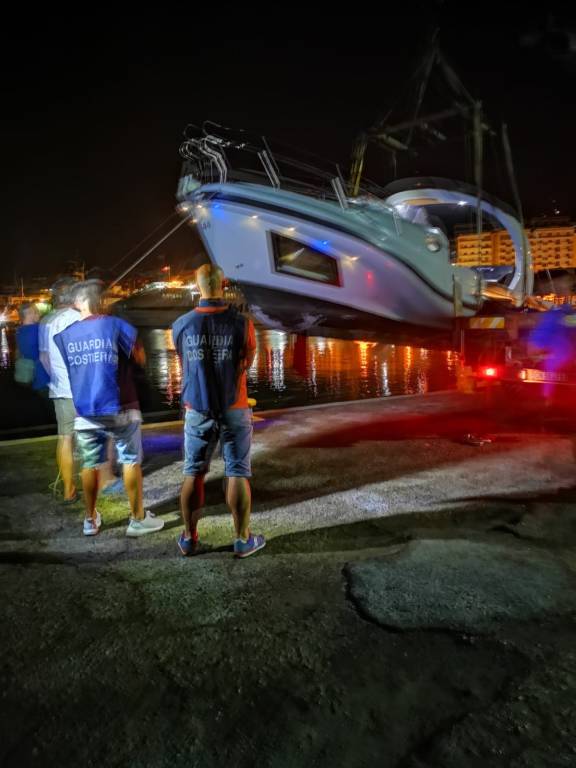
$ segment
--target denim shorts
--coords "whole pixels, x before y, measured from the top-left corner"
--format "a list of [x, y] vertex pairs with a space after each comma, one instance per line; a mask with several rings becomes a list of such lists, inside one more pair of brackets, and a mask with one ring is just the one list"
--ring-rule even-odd
[[133, 421], [122, 425], [105, 426], [95, 429], [81, 429], [76, 431], [76, 440], [80, 452], [83, 469], [94, 469], [108, 461], [107, 446], [109, 439], [114, 439], [119, 464], [140, 464], [142, 460], [142, 448], [141, 425], [139, 421]]
[[227, 410], [221, 417], [215, 417], [210, 414], [187, 409], [185, 414], [184, 435], [184, 462], [183, 473], [187, 476], [204, 475], [209, 469], [211, 460], [219, 439], [221, 443], [226, 477], [251, 477], [250, 451], [253, 428], [252, 423], [252, 411], [249, 407]]

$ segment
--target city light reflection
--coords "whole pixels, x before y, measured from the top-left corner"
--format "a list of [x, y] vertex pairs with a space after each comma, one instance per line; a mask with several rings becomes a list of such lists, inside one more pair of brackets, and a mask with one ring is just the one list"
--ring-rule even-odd
[[[302, 405], [431, 392], [455, 387], [459, 355], [453, 351], [441, 351], [362, 341], [346, 341], [328, 338], [297, 336], [278, 331], [256, 328], [257, 351], [248, 373], [248, 394], [257, 400], [259, 408]], [[180, 405], [182, 374], [181, 364], [174, 347], [170, 330], [140, 329], [147, 356], [144, 374], [139, 377], [139, 391], [144, 412], [177, 410]], [[11, 378], [14, 361], [15, 326], [0, 327], [0, 369]]]
[[0, 368], [6, 369], [10, 366], [11, 362], [11, 357], [10, 350], [6, 328], [2, 327], [0, 335]]

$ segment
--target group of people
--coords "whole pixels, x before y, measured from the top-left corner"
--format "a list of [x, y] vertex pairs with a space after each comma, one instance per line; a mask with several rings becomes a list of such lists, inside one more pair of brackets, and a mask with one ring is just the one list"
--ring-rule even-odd
[[[110, 443], [115, 446], [118, 463], [123, 466], [123, 480], [130, 507], [130, 518], [125, 534], [131, 538], [161, 531], [165, 522], [143, 507], [143, 495], [141, 414], [134, 377], [135, 367], [144, 365], [145, 355], [134, 327], [119, 317], [103, 313], [103, 284], [95, 279], [82, 282], [64, 277], [53, 286], [53, 310], [41, 322], [33, 305], [23, 307], [18, 335], [19, 360], [32, 362], [33, 376], [26, 370], [22, 375], [37, 389], [46, 386], [54, 406], [58, 429], [56, 460], [63, 485], [63, 502], [69, 504], [77, 501], [74, 448], [79, 452], [85, 513], [82, 532], [87, 536], [98, 535], [103, 523], [96, 504], [102, 483], [102, 469], [108, 464]], [[265, 547], [265, 537], [250, 532], [251, 500], [251, 464], [252, 414], [247, 395], [246, 373], [256, 352], [255, 332], [251, 320], [223, 300], [223, 271], [211, 264], [204, 264], [196, 274], [201, 296], [199, 306], [173, 323], [173, 339], [183, 367], [181, 401], [184, 408], [184, 479], [179, 500], [184, 526], [177, 542], [179, 552], [186, 557], [201, 551], [197, 529], [204, 502], [204, 483], [216, 446], [220, 441], [225, 467], [225, 496], [235, 524], [234, 554], [243, 559]]]
[[[97, 535], [103, 524], [97, 508], [98, 494], [106, 480], [105, 468], [110, 466], [110, 447], [114, 445], [118, 462], [123, 468], [123, 480], [130, 507], [130, 518], [125, 534], [132, 538], [160, 531], [165, 523], [143, 507], [141, 412], [134, 380], [135, 367], [144, 365], [145, 356], [135, 328], [120, 318], [103, 313], [103, 283], [95, 280], [79, 282], [72, 278], [61, 278], [53, 287], [53, 311], [41, 321], [35, 304], [23, 304], [20, 309], [21, 324], [16, 335], [19, 351], [14, 377], [39, 390], [47, 389], [54, 406], [58, 428], [57, 463], [63, 486], [63, 502], [70, 505], [79, 499], [75, 481], [75, 445], [79, 453], [85, 513], [82, 532], [87, 536]], [[223, 271], [211, 264], [205, 264], [196, 271], [201, 297], [198, 307], [177, 319], [172, 328], [174, 344], [182, 364], [181, 402], [184, 408], [184, 478], [180, 495], [180, 506], [184, 527], [176, 543], [184, 557], [202, 551], [197, 532], [205, 497], [204, 483], [216, 446], [220, 443], [225, 466], [225, 500], [233, 516], [235, 532], [234, 552], [237, 557], [248, 557], [266, 546], [264, 536], [251, 533], [251, 466], [252, 414], [247, 395], [246, 373], [257, 351], [253, 322], [223, 299]], [[565, 304], [544, 314], [529, 338], [532, 353], [540, 355], [550, 370], [558, 371], [573, 361], [576, 318], [571, 304]], [[572, 290], [572, 275], [566, 275], [558, 284], [557, 293], [568, 295]]]

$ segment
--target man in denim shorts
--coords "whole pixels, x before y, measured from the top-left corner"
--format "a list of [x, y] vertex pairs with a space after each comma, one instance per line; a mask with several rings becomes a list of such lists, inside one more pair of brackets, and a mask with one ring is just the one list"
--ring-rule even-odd
[[123, 466], [123, 478], [130, 505], [131, 516], [126, 532], [127, 537], [138, 537], [161, 530], [165, 523], [143, 510], [141, 415], [131, 369], [135, 362], [143, 364], [144, 353], [137, 343], [137, 333], [135, 328], [119, 318], [101, 314], [101, 301], [102, 287], [100, 281], [91, 280], [78, 284], [74, 291], [75, 305], [81, 318], [53, 337], [67, 368], [76, 414], [75, 429], [82, 460], [82, 481], [86, 511], [83, 529], [84, 536], [97, 535], [103, 522], [96, 506], [100, 482], [99, 470], [107, 461], [107, 446], [109, 438], [115, 442], [119, 461]]
[[176, 321], [172, 328], [175, 347], [182, 361], [182, 399], [185, 409], [184, 448], [184, 479], [180, 500], [184, 529], [177, 542], [182, 555], [192, 555], [199, 551], [197, 526], [204, 502], [204, 479], [217, 444], [220, 439], [225, 466], [226, 502], [233, 516], [235, 529], [234, 554], [243, 559], [265, 547], [265, 537], [250, 532], [251, 492], [249, 479], [251, 475], [250, 453], [252, 433], [252, 414], [247, 397], [246, 371], [252, 363], [256, 351], [255, 332], [252, 322], [223, 300], [222, 270], [211, 264], [205, 264], [197, 270], [197, 281], [201, 296], [199, 306]]

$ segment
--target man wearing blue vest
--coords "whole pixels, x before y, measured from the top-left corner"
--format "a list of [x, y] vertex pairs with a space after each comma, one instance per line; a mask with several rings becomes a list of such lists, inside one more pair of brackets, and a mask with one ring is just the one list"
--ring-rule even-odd
[[144, 514], [141, 463], [142, 459], [141, 416], [138, 399], [131, 371], [131, 365], [143, 363], [143, 350], [138, 346], [136, 329], [121, 319], [101, 314], [102, 283], [94, 279], [78, 284], [74, 291], [74, 302], [81, 318], [53, 337], [67, 368], [76, 413], [75, 430], [82, 461], [82, 481], [86, 511], [83, 529], [84, 536], [92, 536], [99, 532], [102, 522], [96, 507], [99, 484], [99, 468], [107, 462], [107, 439], [112, 438], [116, 445], [119, 463], [123, 465], [123, 478], [130, 505], [131, 517], [126, 532], [127, 537], [137, 537], [161, 530], [165, 524], [150, 513]]
[[179, 318], [173, 325], [173, 339], [182, 363], [182, 402], [185, 408], [184, 445], [184, 479], [180, 501], [184, 529], [177, 542], [182, 555], [192, 555], [199, 551], [197, 527], [204, 502], [204, 480], [215, 448], [220, 438], [225, 466], [226, 502], [232, 513], [235, 528], [234, 555], [240, 558], [248, 557], [265, 546], [265, 537], [250, 532], [251, 492], [249, 479], [251, 475], [250, 455], [252, 432], [252, 415], [247, 396], [246, 372], [252, 363], [256, 349], [254, 326], [251, 321], [223, 300], [223, 272], [213, 264], [205, 264], [197, 270], [197, 281], [201, 296], [198, 308]]

